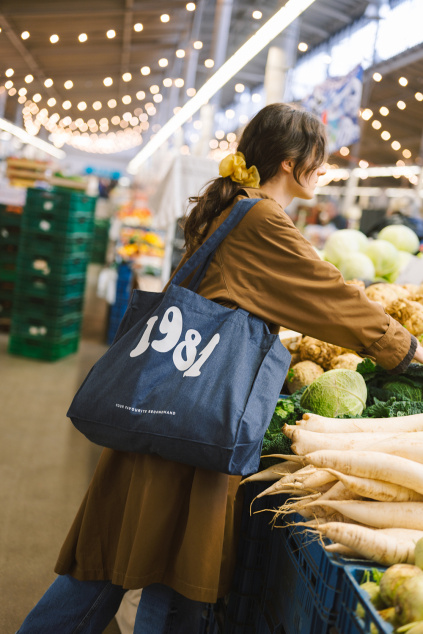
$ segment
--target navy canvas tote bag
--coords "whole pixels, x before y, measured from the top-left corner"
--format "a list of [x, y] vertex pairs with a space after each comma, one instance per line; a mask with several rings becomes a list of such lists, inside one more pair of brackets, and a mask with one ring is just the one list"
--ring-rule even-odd
[[[244, 199], [236, 204], [228, 217], [174, 276], [166, 292], [157, 293], [135, 290], [112, 345], [93, 367], [76, 394], [67, 414], [75, 426], [93, 442], [116, 450], [158, 454], [166, 459], [234, 475], [244, 475], [258, 470], [263, 437], [271, 418], [290, 363], [290, 354], [264, 322], [242, 309], [233, 310], [200, 296], [196, 291], [219, 244], [258, 200]], [[178, 285], [195, 271], [188, 289]]]

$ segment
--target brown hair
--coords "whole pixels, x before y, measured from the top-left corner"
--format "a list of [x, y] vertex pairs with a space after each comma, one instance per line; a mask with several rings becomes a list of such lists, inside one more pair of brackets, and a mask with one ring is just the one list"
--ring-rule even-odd
[[[282, 161], [291, 159], [295, 162], [293, 174], [298, 183], [302, 175], [307, 175], [323, 163], [326, 152], [326, 139], [324, 125], [315, 115], [287, 104], [277, 103], [266, 106], [258, 112], [245, 128], [236, 150], [244, 154], [247, 167], [256, 166], [260, 176], [260, 183], [263, 184], [277, 174]], [[209, 182], [198, 196], [189, 198], [189, 203], [196, 203], [183, 222], [186, 247], [189, 256], [197, 248], [207, 233], [213, 220], [229, 206], [242, 186], [228, 178], [219, 177]]]

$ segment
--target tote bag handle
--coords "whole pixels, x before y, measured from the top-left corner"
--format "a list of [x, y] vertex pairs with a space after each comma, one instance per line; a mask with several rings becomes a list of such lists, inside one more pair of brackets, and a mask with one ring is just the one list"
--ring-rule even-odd
[[196, 293], [203, 278], [204, 277], [218, 247], [231, 231], [245, 216], [248, 212], [260, 199], [244, 199], [237, 202], [231, 211], [228, 217], [213, 233], [197, 250], [187, 261], [179, 271], [175, 274], [170, 283], [176, 285], [180, 284], [193, 272], [198, 269], [187, 287]]

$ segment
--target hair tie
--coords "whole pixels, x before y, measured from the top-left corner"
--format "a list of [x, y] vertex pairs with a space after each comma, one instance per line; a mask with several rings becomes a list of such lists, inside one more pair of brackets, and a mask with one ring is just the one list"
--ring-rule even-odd
[[240, 152], [236, 152], [228, 155], [219, 163], [219, 174], [223, 177], [229, 177], [235, 182], [246, 187], [258, 188], [260, 183], [260, 177], [257, 169], [254, 165], [247, 169], [244, 155]]

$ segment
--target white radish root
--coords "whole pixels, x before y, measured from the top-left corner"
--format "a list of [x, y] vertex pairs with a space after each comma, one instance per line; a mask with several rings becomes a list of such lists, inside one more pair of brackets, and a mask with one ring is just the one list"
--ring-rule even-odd
[[379, 502], [355, 500], [340, 501], [320, 500], [320, 499], [315, 502], [309, 502], [307, 508], [312, 510], [315, 505], [320, 505], [326, 508], [330, 508], [361, 524], [378, 528], [389, 528], [393, 527], [420, 530], [423, 525], [423, 503], [415, 502]]
[[362, 557], [372, 560], [383, 565], [389, 566], [398, 563], [403, 563], [414, 564], [415, 559], [414, 556], [415, 544], [411, 541], [400, 540], [391, 535], [384, 534], [367, 527], [356, 525], [337, 523], [339, 522], [330, 522], [325, 525], [318, 525], [315, 531], [335, 542], [339, 543], [350, 548]]
[[349, 451], [345, 452], [330, 450], [322, 450], [306, 455], [305, 460], [316, 467], [333, 469], [348, 475], [352, 475], [386, 481], [406, 487], [423, 494], [423, 465], [398, 456], [390, 454], [378, 453], [375, 460], [375, 453], [371, 451]]
[[293, 473], [300, 469], [301, 465], [298, 463], [290, 461], [286, 461], [274, 465], [256, 473], [249, 476], [240, 482], [240, 485], [252, 481], [266, 481], [279, 480], [281, 476], [287, 473]]
[[405, 487], [385, 481], [377, 480], [370, 478], [364, 478], [356, 476], [346, 475], [331, 469], [326, 470], [335, 476], [342, 482], [344, 486], [359, 497], [369, 498], [378, 501], [384, 501], [388, 502], [397, 501], [423, 501], [423, 495]]
[[373, 432], [398, 433], [423, 431], [423, 414], [417, 414], [408, 416], [388, 418], [348, 419], [344, 419], [328, 418], [313, 414], [304, 414], [302, 420], [296, 422], [296, 426], [309, 431], [324, 433], [342, 433]]
[[324, 546], [324, 547], [327, 552], [337, 554], [344, 557], [357, 559], [358, 558], [362, 558], [362, 555], [349, 547], [339, 543], [331, 543]]
[[[390, 447], [397, 452], [407, 449], [413, 442], [418, 444], [422, 449], [423, 445], [423, 432], [395, 433], [370, 432], [334, 434], [313, 432], [291, 426], [286, 426], [290, 428], [290, 437], [292, 441], [291, 449], [297, 455], [303, 456], [305, 454], [324, 449], [329, 449], [347, 451], [364, 449], [365, 450], [381, 451], [380, 447]], [[386, 453], [392, 453], [392, 451], [386, 451]]]

